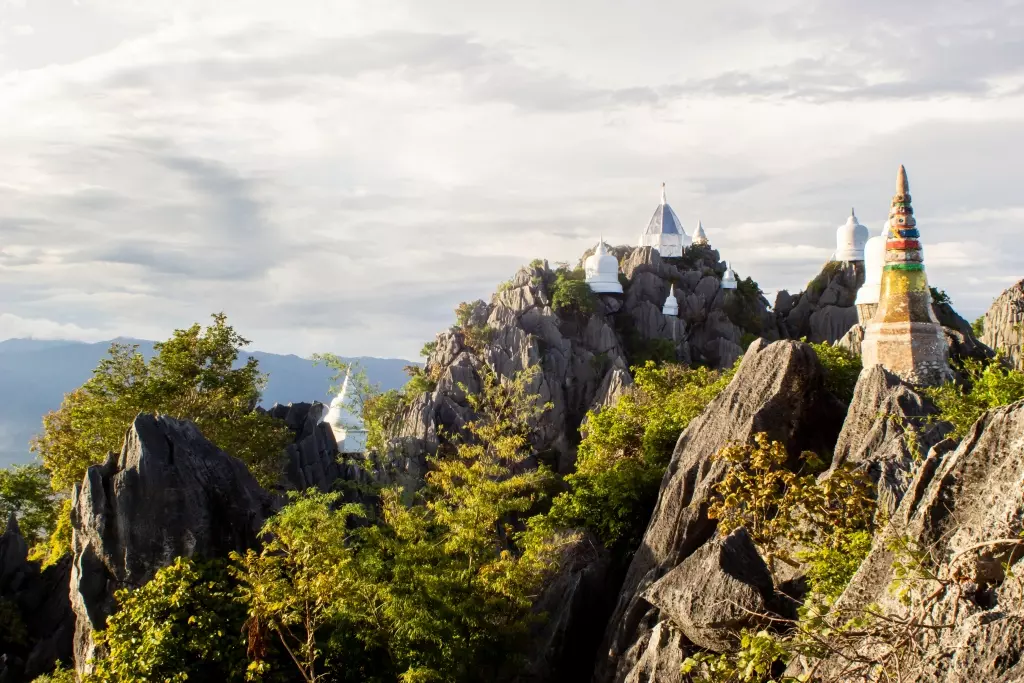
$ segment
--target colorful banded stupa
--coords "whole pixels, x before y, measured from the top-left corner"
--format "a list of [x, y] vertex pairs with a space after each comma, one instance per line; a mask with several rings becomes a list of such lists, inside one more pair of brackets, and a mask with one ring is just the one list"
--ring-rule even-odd
[[924, 268], [920, 236], [913, 213], [905, 168], [901, 165], [898, 172], [897, 191], [891, 202], [885, 248], [885, 254], [878, 308], [866, 326], [861, 358], [865, 368], [878, 364], [909, 382], [922, 385], [937, 385], [952, 377], [948, 361], [948, 347], [943, 331], [932, 310], [930, 293]]

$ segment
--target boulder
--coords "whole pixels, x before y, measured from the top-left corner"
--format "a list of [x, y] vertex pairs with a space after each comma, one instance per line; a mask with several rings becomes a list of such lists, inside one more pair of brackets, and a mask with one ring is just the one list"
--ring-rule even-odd
[[772, 577], [745, 529], [741, 527], [725, 538], [717, 538], [707, 543], [643, 592], [643, 598], [671, 620], [689, 640], [698, 646], [716, 652], [733, 652], [739, 647], [738, 635], [742, 629], [759, 623], [754, 614], [768, 614], [775, 594]]
[[1024, 279], [1003, 292], [993, 303], [984, 316], [981, 341], [990, 347], [1002, 353], [1017, 370], [1024, 371], [1024, 354], [1021, 349], [1024, 344]]
[[768, 343], [760, 339], [750, 345], [731, 384], [688, 427], [679, 438], [661, 486], [658, 501], [640, 548], [635, 554], [620, 593], [615, 613], [610, 621], [595, 674], [596, 682], [623, 681], [636, 663], [631, 658], [639, 643], [649, 641], [651, 629], [662, 620], [660, 610], [643, 597], [647, 589], [693, 554], [714, 536], [716, 525], [706, 514], [713, 497], [713, 488], [725, 473], [725, 465], [711, 457], [730, 442], [747, 442], [757, 432], [767, 432], [770, 437], [785, 444], [791, 454], [807, 450], [825, 453], [831, 449], [841, 428], [845, 407], [825, 389], [823, 370], [813, 350], [807, 344], [791, 341]]
[[623, 683], [675, 683], [680, 681], [681, 668], [690, 644], [682, 633], [668, 621], [662, 621], [653, 626], [648, 637], [635, 648], [636, 659]]
[[809, 341], [834, 343], [845, 335], [850, 328], [858, 322], [857, 312], [854, 304], [857, 292], [864, 280], [863, 262], [831, 262], [825, 264], [821, 272], [809, 282], [806, 290], [794, 296], [782, 291], [777, 295], [774, 313], [779, 326], [792, 338], [808, 337]]
[[219, 450], [202, 435], [193, 423], [164, 416], [138, 415], [132, 423], [119, 454], [111, 453], [104, 465], [89, 467], [82, 483], [74, 488], [72, 514], [74, 559], [71, 574], [71, 600], [77, 621], [74, 655], [78, 672], [89, 671], [88, 661], [94, 654], [93, 630], [102, 629], [115, 606], [113, 593], [120, 588], [141, 586], [178, 556], [224, 557], [231, 552], [256, 547], [263, 522], [275, 509], [274, 499], [259, 486], [243, 463]]

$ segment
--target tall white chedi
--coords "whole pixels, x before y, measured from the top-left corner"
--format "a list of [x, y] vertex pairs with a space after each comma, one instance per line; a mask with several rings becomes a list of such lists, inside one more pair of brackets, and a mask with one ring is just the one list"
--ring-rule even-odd
[[868, 239], [864, 249], [864, 259], [865, 277], [864, 282], [857, 292], [855, 303], [858, 315], [858, 320], [861, 325], [866, 325], [873, 317], [879, 302], [885, 256], [885, 244], [889, 229], [889, 223], [887, 219], [882, 227], [881, 233]]
[[674, 292], [674, 283], [670, 285], [670, 291], [663, 305], [663, 314], [667, 316], [678, 316], [679, 312], [679, 304]]
[[328, 410], [323, 419], [330, 427], [335, 437], [340, 453], [362, 453], [366, 452], [368, 431], [346, 414], [346, 399], [350, 379], [351, 369], [347, 369], [340, 393], [333, 399]]
[[661, 197], [661, 202], [655, 211], [646, 229], [641, 236], [640, 247], [651, 247], [657, 250], [662, 257], [681, 257], [683, 248], [690, 245], [690, 240], [675, 213], [666, 201], [665, 184], [662, 182]]
[[619, 273], [619, 263], [615, 256], [606, 252], [603, 236], [594, 253], [584, 261], [584, 267], [585, 281], [594, 293], [623, 294], [623, 289], [618, 277]]
[[729, 262], [726, 262], [727, 268], [721, 280], [721, 289], [737, 289], [737, 281], [736, 276]]
[[832, 261], [845, 262], [863, 261], [865, 257], [865, 247], [869, 237], [868, 228], [859, 223], [852, 208], [851, 213], [846, 222], [836, 230], [836, 248]]

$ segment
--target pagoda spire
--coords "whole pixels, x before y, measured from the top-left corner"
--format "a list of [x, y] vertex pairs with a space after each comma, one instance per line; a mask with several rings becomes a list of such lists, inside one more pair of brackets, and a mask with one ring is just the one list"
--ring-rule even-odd
[[661, 197], [660, 201], [661, 205], [667, 204], [666, 191], [666, 184], [662, 181], [661, 188]]
[[891, 201], [885, 247], [884, 262], [878, 308], [866, 328], [862, 351], [864, 368], [879, 364], [911, 383], [927, 385], [941, 384], [952, 376], [948, 361], [948, 346], [943, 332], [932, 309], [930, 292], [924, 266], [920, 236], [913, 210], [906, 171], [902, 164], [898, 171], [896, 192]]

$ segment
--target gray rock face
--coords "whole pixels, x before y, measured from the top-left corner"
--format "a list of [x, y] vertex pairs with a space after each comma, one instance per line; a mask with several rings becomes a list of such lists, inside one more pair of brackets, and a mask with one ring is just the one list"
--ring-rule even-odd
[[827, 262], [821, 272], [809, 282], [806, 291], [793, 295], [781, 290], [776, 297], [775, 313], [782, 336], [797, 339], [805, 337], [810, 341], [834, 343], [845, 335], [852, 325], [857, 324], [857, 312], [854, 304], [857, 292], [864, 281], [864, 262]]
[[139, 587], [179, 556], [222, 557], [257, 545], [260, 528], [275, 507], [272, 497], [259, 487], [243, 463], [217, 449], [189, 422], [142, 414], [133, 421], [120, 454], [112, 454], [103, 465], [90, 467], [82, 484], [75, 487], [72, 512], [74, 560], [71, 572], [71, 601], [76, 616], [75, 659], [78, 671], [87, 671], [87, 660], [94, 654], [93, 631], [102, 627], [115, 606], [113, 593], [121, 587]]
[[725, 538], [716, 538], [707, 543], [643, 592], [643, 598], [671, 620], [691, 642], [700, 647], [717, 652], [734, 652], [739, 646], [738, 634], [744, 628], [755, 624], [751, 613], [766, 614], [775, 594], [772, 578], [766, 565], [758, 553], [745, 529], [741, 527]]
[[289, 488], [303, 490], [314, 487], [324, 491], [330, 490], [334, 482], [344, 475], [342, 466], [337, 462], [338, 448], [330, 426], [319, 421], [325, 413], [325, 406], [318, 402], [281, 405], [275, 404], [268, 412], [272, 417], [283, 420], [295, 435], [294, 442], [286, 448], [285, 480]]
[[725, 465], [710, 458], [729, 442], [745, 442], [760, 431], [785, 444], [791, 454], [811, 449], [822, 454], [832, 447], [841, 428], [845, 408], [825, 390], [823, 371], [811, 347], [799, 342], [781, 341], [770, 344], [758, 339], [749, 347], [732, 382], [680, 436], [661, 487], [658, 502], [642, 543], [631, 564], [609, 626], [595, 676], [596, 681], [625, 681], [651, 636], [651, 629], [664, 619], [659, 609], [643, 597], [646, 590], [692, 555], [714, 535], [716, 524], [706, 516], [714, 488], [725, 472]]
[[865, 468], [877, 486], [879, 509], [890, 515], [902, 499], [917, 465], [925, 456], [930, 448], [943, 439], [950, 429], [947, 423], [928, 420], [939, 412], [931, 402], [898, 377], [878, 365], [862, 370], [834, 453], [833, 468], [848, 462]]
[[0, 599], [19, 615], [25, 629], [24, 642], [5, 642], [0, 633], [0, 681], [32, 680], [36, 677], [52, 671], [58, 661], [70, 665], [73, 653], [72, 646], [75, 622], [68, 594], [71, 560], [70, 555], [65, 556], [55, 564], [40, 572], [37, 564], [28, 561], [26, 545], [13, 513], [7, 521], [6, 529], [0, 537]]
[[[936, 623], [954, 626], [931, 631], [922, 665], [901, 679], [912, 682], [1019, 681], [1024, 673], [1024, 600], [1019, 582], [1008, 577], [1005, 565], [1017, 576], [1023, 568], [1021, 548], [1012, 543], [988, 545], [993, 540], [1018, 538], [1024, 527], [1024, 405], [1024, 401], [986, 413], [951, 453], [937, 447], [929, 453], [893, 516], [893, 523], [877, 538], [871, 551], [836, 606], [855, 611], [876, 604], [887, 614], [905, 618], [910, 612], [889, 589], [894, 579], [893, 552], [887, 549], [887, 539], [903, 534], [927, 550], [945, 576], [957, 578], [943, 588], [934, 583], [923, 586], [919, 592], [937, 598], [930, 612]], [[839, 671], [843, 663], [836, 658], [825, 660], [818, 673]], [[799, 672], [801, 664], [794, 662], [789, 673]]]
[[682, 633], [668, 621], [660, 621], [650, 631], [650, 636], [631, 653], [631, 666], [623, 683], [677, 683], [680, 679], [681, 668], [690, 644]]
[[1001, 352], [1013, 365], [1018, 370], [1024, 371], [1024, 355], [1021, 350], [1024, 345], [1024, 279], [1006, 290], [996, 299], [984, 316], [982, 341], [990, 347]]

